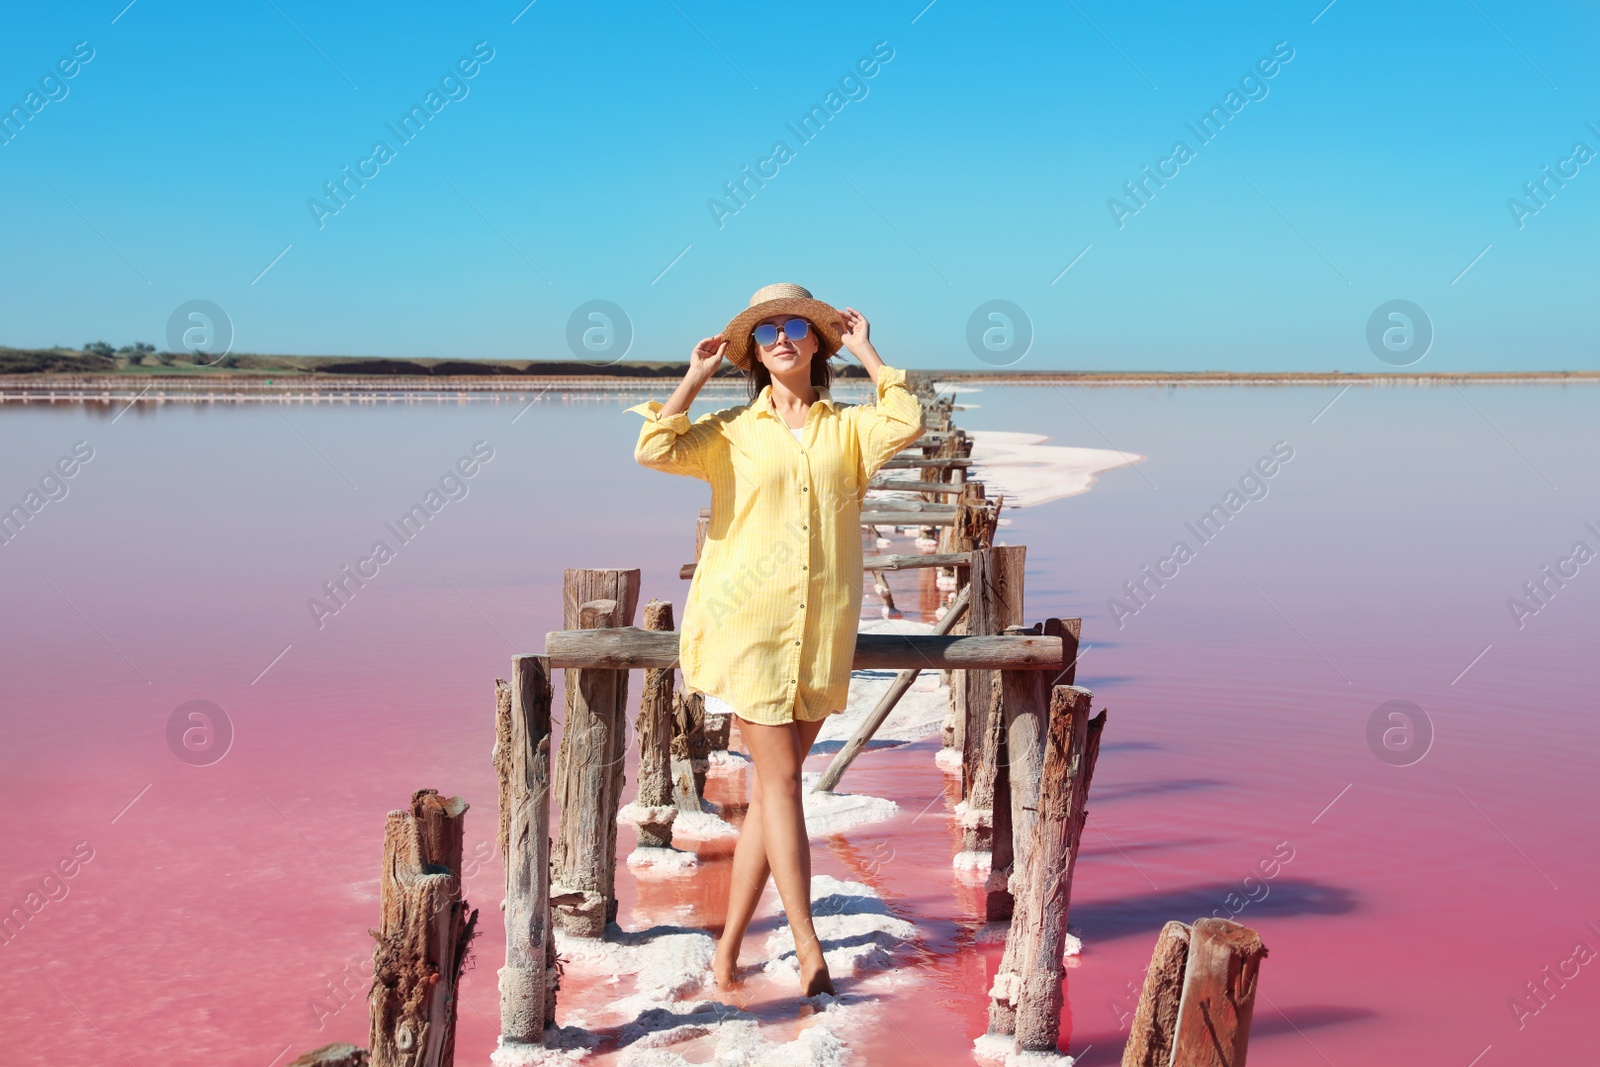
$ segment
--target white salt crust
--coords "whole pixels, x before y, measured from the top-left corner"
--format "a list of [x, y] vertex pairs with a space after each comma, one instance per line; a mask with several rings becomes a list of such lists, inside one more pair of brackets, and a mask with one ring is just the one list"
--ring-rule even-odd
[[[816, 1011], [799, 1026], [793, 1018], [765, 1022], [753, 1014], [701, 995], [710, 990], [713, 939], [707, 932], [666, 925], [631, 934], [611, 925], [606, 941], [576, 939], [555, 931], [568, 976], [618, 985], [618, 996], [585, 1014], [563, 1013], [564, 1027], [548, 1031], [543, 1046], [497, 1048], [490, 1061], [498, 1067], [546, 1067], [576, 1063], [590, 1057], [598, 1042], [590, 1031], [613, 1030], [621, 1047], [616, 1062], [625, 1067], [680, 1067], [706, 1063], [761, 1067], [845, 1067], [852, 1060], [846, 1041], [882, 1009], [883, 994], [907, 981], [895, 973], [907, 943], [917, 936], [916, 926], [895, 916], [869, 886], [815, 874], [812, 883], [814, 924], [833, 976], [857, 979], [849, 995], [812, 997]], [[765, 900], [761, 912], [781, 919], [761, 950], [769, 959], [758, 969], [745, 966], [746, 982], [776, 980], [781, 987], [799, 982], [792, 937], [775, 894]]]
[[676, 848], [640, 846], [627, 856], [627, 866], [639, 875], [673, 875], [693, 871], [699, 864], [699, 857], [695, 852]]

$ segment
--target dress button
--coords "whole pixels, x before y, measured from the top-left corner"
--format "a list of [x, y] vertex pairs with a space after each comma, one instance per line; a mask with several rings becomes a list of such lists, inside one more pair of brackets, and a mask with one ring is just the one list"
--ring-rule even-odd
[[803, 491], [808, 492], [810, 487], [806, 486], [802, 487]]

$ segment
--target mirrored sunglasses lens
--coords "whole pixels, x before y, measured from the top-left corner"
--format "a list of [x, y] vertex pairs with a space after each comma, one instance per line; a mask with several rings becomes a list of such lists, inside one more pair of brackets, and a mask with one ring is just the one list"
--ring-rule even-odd
[[754, 329], [752, 335], [758, 344], [769, 346], [776, 342], [778, 334], [778, 328], [770, 324], [761, 324]]
[[784, 323], [784, 331], [787, 337], [792, 340], [796, 340], [806, 337], [811, 325], [807, 320], [800, 318], [791, 318]]

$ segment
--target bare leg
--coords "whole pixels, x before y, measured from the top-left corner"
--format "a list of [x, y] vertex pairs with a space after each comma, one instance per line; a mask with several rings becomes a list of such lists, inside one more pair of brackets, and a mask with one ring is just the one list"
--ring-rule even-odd
[[822, 949], [814, 931], [810, 903], [810, 852], [800, 788], [800, 768], [823, 722], [796, 722], [779, 726], [752, 725], [741, 720], [740, 728], [756, 768], [760, 800], [762, 836], [770, 872], [776, 884], [795, 941], [804, 996], [834, 992]]
[[732, 989], [737, 980], [737, 964], [743, 937], [767, 882], [770, 873], [764, 844], [762, 791], [758, 772], [752, 779], [751, 802], [743, 821], [733, 857], [728, 907], [723, 931], [718, 943], [714, 961], [714, 972], [718, 987], [724, 990]]
[[[718, 987], [728, 991], [737, 983], [737, 964], [743, 937], [752, 918], [770, 873], [766, 851], [764, 827], [765, 813], [764, 793], [758, 760], [752, 772], [751, 803], [744, 820], [733, 858], [728, 910], [714, 960], [714, 971]], [[789, 743], [794, 746], [796, 767], [802, 763], [821, 728], [822, 722], [804, 722], [782, 727], [760, 727], [741, 721], [741, 735], [747, 737], [750, 730], [764, 729], [791, 732]], [[804, 876], [809, 890], [810, 856], [808, 846], [803, 852]], [[798, 777], [794, 777], [798, 798]], [[809, 912], [809, 891], [806, 897]]]

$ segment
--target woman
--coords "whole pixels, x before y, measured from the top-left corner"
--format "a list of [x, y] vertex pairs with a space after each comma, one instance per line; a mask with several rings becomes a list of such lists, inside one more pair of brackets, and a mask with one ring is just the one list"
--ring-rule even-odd
[[[714, 961], [715, 981], [724, 991], [736, 985], [741, 942], [770, 873], [776, 883], [794, 937], [804, 995], [834, 992], [823, 950], [815, 934], [810, 907], [810, 854], [801, 796], [801, 767], [827, 716], [845, 708], [860, 616], [863, 570], [860, 506], [871, 474], [924, 431], [922, 404], [905, 386], [905, 371], [884, 365], [869, 339], [869, 322], [851, 307], [839, 312], [797, 285], [777, 284], [761, 289], [722, 332], [696, 345], [685, 378], [665, 405], [653, 400], [629, 409], [646, 416], [634, 454], [639, 464], [702, 479], [713, 486], [709, 529], [687, 598], [679, 643], [684, 689], [705, 694], [708, 709], [731, 711], [755, 766], [751, 801], [735, 850], [727, 916]], [[750, 403], [703, 415], [691, 424], [684, 413], [725, 357], [749, 376]], [[843, 345], [861, 361], [876, 385], [877, 404], [836, 406], [830, 394], [831, 359]]]

